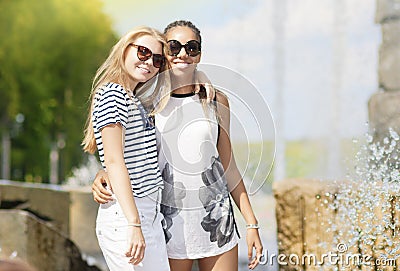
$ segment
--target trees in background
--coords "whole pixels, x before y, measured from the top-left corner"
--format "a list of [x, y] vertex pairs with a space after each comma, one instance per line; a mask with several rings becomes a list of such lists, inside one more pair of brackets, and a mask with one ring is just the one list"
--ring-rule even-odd
[[[10, 179], [47, 182], [51, 177], [54, 181], [63, 180], [73, 167], [81, 163], [84, 156], [80, 146], [85, 121], [87, 116], [88, 98], [92, 79], [98, 66], [103, 62], [116, 38], [111, 27], [111, 21], [102, 11], [101, 1], [95, 0], [43, 0], [39, 1], [23, 0], [0, 0], [0, 9], [2, 13], [0, 20], [0, 132], [2, 139], [2, 176]], [[50, 176], [50, 153], [53, 158], [53, 176]], [[11, 157], [11, 166], [7, 166], [7, 157]]]

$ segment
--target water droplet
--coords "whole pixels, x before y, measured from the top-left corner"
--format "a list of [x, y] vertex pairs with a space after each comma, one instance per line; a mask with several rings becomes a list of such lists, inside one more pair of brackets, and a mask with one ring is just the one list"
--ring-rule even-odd
[[[339, 239], [349, 240], [349, 244], [363, 247], [376, 245], [377, 237], [380, 237], [379, 241], [387, 247], [390, 246], [388, 251], [394, 258], [396, 246], [400, 249], [400, 242], [399, 219], [392, 216], [400, 211], [400, 201], [393, 203], [393, 195], [400, 195], [400, 173], [398, 169], [400, 164], [397, 145], [398, 135], [392, 130], [389, 137], [384, 140], [385, 144], [373, 143], [373, 139], [371, 135], [367, 133], [367, 144], [361, 146], [355, 157], [356, 163], [354, 177], [349, 182], [343, 183], [338, 183], [340, 190], [331, 197], [330, 203], [325, 206], [330, 210], [335, 210], [336, 216], [334, 220], [327, 220], [329, 231], [333, 233], [337, 232], [335, 239]], [[377, 210], [382, 210], [381, 215], [377, 217]], [[385, 234], [389, 230], [392, 234]], [[326, 203], [327, 198], [322, 202]]]

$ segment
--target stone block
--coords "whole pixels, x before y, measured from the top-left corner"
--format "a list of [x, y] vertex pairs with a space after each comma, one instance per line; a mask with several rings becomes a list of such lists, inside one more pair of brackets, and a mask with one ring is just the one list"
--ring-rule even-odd
[[104, 260], [100, 250], [95, 232], [95, 224], [98, 205], [93, 199], [90, 187], [68, 187], [64, 186], [5, 181], [0, 181], [0, 209], [15, 209], [24, 210], [34, 214], [72, 240], [79, 248], [85, 256], [89, 257], [103, 266]]
[[394, 46], [398, 48], [400, 50], [398, 47], [400, 44], [400, 34], [399, 36], [400, 30], [400, 17], [399, 20], [394, 21], [390, 21], [381, 25], [382, 33], [382, 43], [387, 46]]
[[386, 21], [393, 19], [400, 18], [400, 0], [377, 0], [376, 5], [377, 3], [376, 14], [375, 19], [376, 23], [380, 24]]
[[13, 253], [17, 253], [17, 256], [39, 270], [44, 271], [70, 271], [74, 270], [85, 271], [99, 271], [98, 267], [88, 266], [86, 262], [82, 260], [80, 251], [69, 239], [54, 227], [49, 224], [42, 221], [28, 212], [20, 210], [0, 210], [0, 242], [1, 248], [0, 257], [7, 257]]
[[400, 17], [399, 20], [394, 21], [390, 21], [386, 23], [382, 24], [382, 43], [379, 50], [379, 69], [378, 67], [379, 82], [380, 86], [386, 91], [400, 91], [400, 78], [399, 74], [400, 68]]
[[67, 235], [69, 234], [69, 213], [70, 199], [69, 192], [63, 190], [60, 186], [35, 184], [16, 182], [9, 182], [3, 181], [0, 184], [0, 191], [1, 195], [0, 208], [2, 209], [6, 208], [9, 209], [13, 208], [26, 210], [46, 221], [51, 221], [53, 225]]
[[[356, 182], [339, 181], [333, 184], [327, 181], [292, 179], [274, 183], [273, 188], [276, 201], [276, 211], [279, 253], [287, 256], [296, 255], [300, 259], [305, 258], [297, 264], [289, 263], [279, 266], [279, 270], [380, 270], [391, 271], [399, 269], [393, 264], [394, 260], [400, 262], [398, 258], [400, 223], [398, 219], [400, 214], [398, 197], [400, 189], [398, 183], [368, 182], [364, 181]], [[384, 264], [373, 265], [384, 258], [384, 254], [389, 258]], [[339, 256], [330, 258], [321, 256], [330, 254]], [[361, 259], [369, 259], [361, 265]], [[314, 258], [316, 262], [305, 260]]]
[[373, 135], [376, 140], [381, 141], [384, 137], [388, 136], [388, 131], [390, 127], [394, 129], [400, 135], [400, 92], [377, 92], [371, 96], [368, 104], [370, 125]]
[[[298, 264], [292, 264], [295, 259], [292, 259], [292, 263], [286, 259], [287, 265], [281, 265], [279, 270], [320, 270], [321, 265], [317, 264], [320, 260], [322, 255], [330, 248], [324, 248], [323, 244], [332, 244], [333, 233], [327, 231], [327, 226], [330, 222], [332, 215], [331, 210], [325, 207], [331, 200], [336, 188], [327, 184], [329, 183], [316, 180], [290, 179], [273, 183], [273, 190], [276, 203], [276, 209], [277, 229], [279, 253], [287, 256], [296, 255], [299, 261]], [[304, 260], [300, 259], [305, 255], [314, 255], [317, 257]]]

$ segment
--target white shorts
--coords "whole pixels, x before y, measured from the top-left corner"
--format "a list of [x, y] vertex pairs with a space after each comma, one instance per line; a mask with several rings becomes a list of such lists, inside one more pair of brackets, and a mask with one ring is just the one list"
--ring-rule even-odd
[[146, 245], [144, 258], [140, 264], [136, 265], [128, 263], [130, 258], [125, 256], [127, 245], [127, 221], [118, 202], [115, 200], [106, 204], [102, 204], [99, 206], [96, 224], [96, 233], [100, 247], [110, 271], [170, 271], [166, 248], [166, 244], [162, 226], [163, 215], [159, 212], [158, 204], [155, 200], [157, 197], [157, 191], [156, 193], [143, 198], [135, 198], [135, 202], [138, 210], [142, 226], [142, 230], [145, 240]]

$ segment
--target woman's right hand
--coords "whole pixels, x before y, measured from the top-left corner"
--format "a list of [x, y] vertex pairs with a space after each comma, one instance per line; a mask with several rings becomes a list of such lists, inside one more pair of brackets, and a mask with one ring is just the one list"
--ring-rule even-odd
[[130, 257], [129, 263], [136, 265], [140, 263], [143, 260], [145, 251], [145, 246], [146, 248], [144, 237], [142, 232], [141, 227], [132, 226], [128, 226], [127, 235], [128, 233], [128, 246], [127, 250], [125, 254], [128, 257]]
[[[113, 200], [112, 193], [112, 189], [110, 181], [107, 173], [102, 169], [97, 172], [97, 173], [94, 181], [92, 185], [92, 192], [94, 200], [95, 201], [100, 204], [104, 204], [109, 202]], [[107, 187], [111, 190], [107, 190], [106, 188]]]
[[195, 75], [195, 93], [198, 93], [200, 90], [200, 86], [203, 86], [205, 89], [206, 90], [207, 102], [209, 102], [213, 100], [216, 94], [215, 95], [215, 90], [209, 79], [206, 74], [202, 71], [196, 70]]

